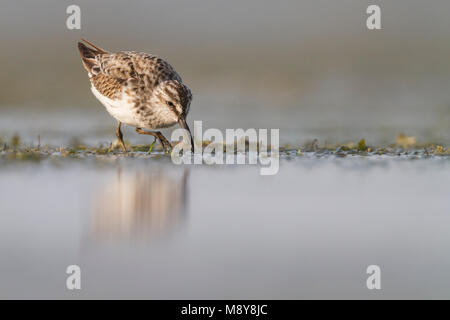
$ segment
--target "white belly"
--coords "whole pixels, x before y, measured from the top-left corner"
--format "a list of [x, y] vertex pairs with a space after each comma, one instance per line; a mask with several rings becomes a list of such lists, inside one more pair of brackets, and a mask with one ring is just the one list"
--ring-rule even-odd
[[113, 100], [106, 97], [99, 93], [95, 87], [91, 85], [91, 89], [93, 93], [102, 104], [103, 104], [110, 115], [119, 121], [125, 124], [132, 126], [139, 127], [140, 123], [134, 110], [134, 104], [129, 102], [130, 101], [129, 97], [122, 93], [122, 99], [118, 100]]

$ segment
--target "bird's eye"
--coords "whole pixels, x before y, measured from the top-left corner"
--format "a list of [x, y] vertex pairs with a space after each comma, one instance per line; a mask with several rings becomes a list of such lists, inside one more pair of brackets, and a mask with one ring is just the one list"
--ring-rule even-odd
[[174, 107], [174, 105], [171, 101], [167, 101], [167, 104], [172, 107]]

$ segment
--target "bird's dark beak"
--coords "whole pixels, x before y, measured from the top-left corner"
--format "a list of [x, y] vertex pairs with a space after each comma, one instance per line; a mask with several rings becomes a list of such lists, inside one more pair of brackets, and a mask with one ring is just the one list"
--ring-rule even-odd
[[194, 152], [194, 143], [192, 135], [190, 130], [187, 124], [184, 116], [180, 116], [178, 122], [181, 127], [182, 128], [188, 131], [190, 137], [191, 145], [191, 150], [193, 154]]

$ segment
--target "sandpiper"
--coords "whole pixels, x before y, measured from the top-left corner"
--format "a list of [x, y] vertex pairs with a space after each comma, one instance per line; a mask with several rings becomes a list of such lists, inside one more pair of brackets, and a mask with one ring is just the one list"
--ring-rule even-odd
[[[152, 54], [130, 51], [123, 51], [111, 53], [81, 38], [78, 47], [83, 64], [88, 73], [91, 84], [91, 90], [98, 100], [104, 105], [106, 109], [118, 122], [116, 130], [116, 135], [123, 152], [126, 152], [121, 126], [122, 123], [127, 125], [134, 126], [139, 134], [151, 135], [160, 141], [165, 152], [172, 148], [170, 143], [158, 129], [171, 127], [177, 123], [189, 133], [192, 151], [194, 146], [191, 132], [186, 122], [186, 117], [189, 111], [192, 98], [191, 92], [171, 65], [164, 60]], [[148, 129], [153, 131], [147, 131], [142, 129]]]

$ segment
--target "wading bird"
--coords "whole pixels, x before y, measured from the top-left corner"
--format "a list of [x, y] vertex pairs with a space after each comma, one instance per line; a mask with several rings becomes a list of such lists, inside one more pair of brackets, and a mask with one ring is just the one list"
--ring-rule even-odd
[[126, 152], [121, 126], [122, 123], [127, 125], [134, 126], [139, 134], [151, 135], [160, 142], [165, 152], [171, 149], [171, 144], [158, 129], [171, 127], [177, 123], [189, 133], [192, 153], [193, 151], [193, 142], [192, 135], [186, 121], [186, 117], [189, 111], [192, 98], [191, 92], [171, 65], [164, 60], [154, 55], [150, 54], [131, 51], [123, 51], [112, 53], [102, 49], [81, 38], [78, 47], [83, 64], [88, 73], [91, 84], [91, 90], [96, 97], [105, 107], [112, 117], [118, 121], [116, 135], [123, 152]]

